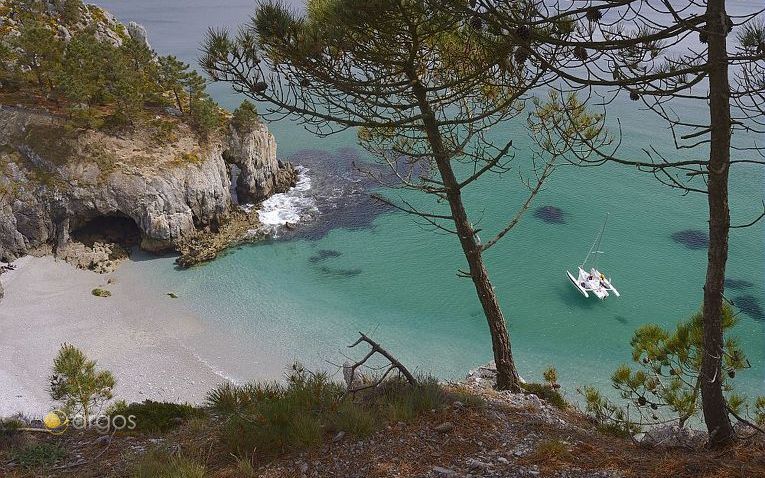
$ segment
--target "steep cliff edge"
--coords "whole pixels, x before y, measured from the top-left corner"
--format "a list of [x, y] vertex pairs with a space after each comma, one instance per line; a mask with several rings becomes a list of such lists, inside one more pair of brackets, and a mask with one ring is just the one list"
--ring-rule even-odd
[[[73, 239], [88, 238], [88, 226], [97, 221], [101, 231], [111, 228], [123, 239], [129, 239], [131, 225], [135, 229], [142, 249], [154, 252], [178, 250], [183, 243], [203, 232], [215, 232], [225, 223], [235, 207], [232, 197], [232, 164], [241, 170], [236, 186], [239, 196], [250, 202], [256, 202], [293, 185], [297, 176], [291, 165], [280, 163], [276, 158], [276, 142], [263, 124], [243, 135], [231, 128], [230, 133], [201, 143], [185, 123], [177, 122], [172, 139], [156, 137], [158, 133], [147, 127], [114, 135], [95, 130], [71, 130], [55, 117], [47, 113], [24, 108], [1, 106], [0, 113], [0, 260], [9, 261], [33, 251], [52, 251], [65, 256], [71, 251]], [[95, 254], [120, 254], [102, 247]], [[94, 268], [86, 261], [81, 266]]]

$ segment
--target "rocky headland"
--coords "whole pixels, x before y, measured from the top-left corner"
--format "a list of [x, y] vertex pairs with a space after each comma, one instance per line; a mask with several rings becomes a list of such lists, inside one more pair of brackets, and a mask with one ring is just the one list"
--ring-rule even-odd
[[[6, 74], [0, 79], [0, 260], [7, 263], [27, 254], [42, 255], [51, 253], [79, 267], [103, 273], [112, 271], [136, 246], [153, 253], [180, 252], [182, 267], [214, 258], [221, 249], [241, 240], [251, 229], [256, 229], [257, 213], [241, 211], [237, 203], [257, 203], [271, 195], [293, 187], [298, 175], [293, 167], [276, 159], [276, 140], [256, 115], [246, 124], [235, 121], [196, 87], [194, 81], [205, 81], [180, 67], [175, 73], [181, 82], [167, 88], [161, 72], [170, 57], [159, 58], [150, 48], [144, 28], [136, 24], [122, 25], [109, 13], [97, 7], [76, 2], [32, 2], [34, 12], [18, 1], [0, 1], [0, 9], [4, 12], [0, 25], [4, 42], [20, 52], [24, 28], [47, 28], [62, 47], [61, 68], [66, 68], [69, 42], [83, 34], [114, 49], [133, 41], [129, 54], [148, 52], [143, 68], [158, 77], [145, 84], [154, 89], [141, 101], [140, 121], [129, 120], [127, 127], [95, 127], [73, 122], [73, 115], [85, 115], [91, 123], [119, 110], [123, 98], [111, 105], [100, 103], [73, 103], [63, 78], [60, 86], [45, 89], [26, 79], [29, 72], [16, 59], [6, 64], [8, 71], [18, 68], [16, 75]], [[198, 105], [209, 106], [206, 119], [215, 118], [215, 126], [201, 134], [192, 106], [203, 112]]]
[[[29, 253], [53, 253], [72, 260], [80, 267], [107, 271], [110, 267], [109, 258], [117, 259], [123, 254], [113, 244], [136, 237], [141, 249], [152, 252], [182, 251], [204, 234], [218, 232], [230, 219], [251, 220], [251, 216], [239, 214], [232, 193], [232, 171], [238, 171], [236, 189], [238, 196], [249, 202], [257, 202], [276, 192], [284, 191], [294, 184], [297, 175], [292, 166], [277, 161], [275, 140], [264, 124], [243, 134], [230, 127], [230, 133], [201, 144], [185, 124], [178, 123], [175, 141], [155, 141], [148, 130], [138, 130], [118, 136], [96, 131], [70, 131], [51, 114], [22, 107], [1, 106], [0, 111], [0, 189], [0, 259], [7, 262]], [[100, 222], [102, 232], [113, 226], [115, 236], [102, 241], [88, 238], [88, 226]]]

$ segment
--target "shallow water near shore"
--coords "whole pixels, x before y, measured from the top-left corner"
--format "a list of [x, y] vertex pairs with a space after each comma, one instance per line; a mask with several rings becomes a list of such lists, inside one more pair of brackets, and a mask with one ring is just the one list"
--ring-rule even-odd
[[[343, 201], [343, 195], [327, 193], [343, 173], [352, 174], [352, 167], [330, 162], [348, 153], [356, 145], [352, 134], [318, 139], [287, 120], [268, 125], [279, 143], [279, 156], [307, 166], [314, 199], [312, 221], [271, 241], [241, 247], [204, 266], [180, 272], [168, 258], [134, 262], [131, 273], [142, 274], [150, 286], [173, 292], [211, 328], [232, 338], [232, 354], [206, 352], [205, 344], [198, 344], [200, 357], [239, 381], [259, 376], [257, 354], [277, 355], [286, 365], [295, 358], [310, 366], [332, 368], [329, 363], [341, 363], [358, 331], [369, 332], [408, 365], [444, 378], [456, 378], [492, 357], [487, 326], [470, 281], [455, 276], [464, 263], [455, 237], [439, 235], [416, 226], [411, 217], [381, 209], [370, 201]], [[700, 307], [707, 251], [689, 231], [706, 230], [706, 199], [698, 194], [684, 197], [634, 169], [612, 166], [583, 169], [561, 166], [534, 205], [558, 207], [563, 215], [555, 221], [529, 211], [519, 226], [486, 255], [489, 270], [506, 315], [520, 372], [528, 380], [541, 380], [541, 370], [554, 364], [568, 395], [584, 384], [608, 385], [611, 372], [630, 357], [629, 339], [636, 327], [651, 322], [669, 326], [695, 312]], [[151, 2], [98, 1], [124, 21], [136, 21], [146, 27], [155, 50], [194, 62], [201, 39], [208, 26], [234, 26], [249, 16], [253, 3], [229, 0], [213, 7], [206, 2]], [[751, 296], [762, 308], [765, 301], [765, 225], [732, 231], [728, 277], [739, 282], [725, 292], [728, 299]], [[486, 181], [484, 188], [467, 193], [468, 204], [486, 239], [511, 216], [526, 194], [512, 174]], [[608, 211], [610, 215], [599, 266], [611, 277], [623, 296], [600, 302], [580, 296], [563, 274], [582, 262]], [[643, 145], [670, 146], [666, 125], [629, 102], [616, 103], [608, 115], [622, 118], [626, 154], [640, 155]], [[740, 373], [736, 381], [743, 392], [765, 393], [765, 324], [751, 307], [735, 331], [751, 360], [753, 369]], [[759, 214], [763, 189], [763, 169], [740, 168], [731, 175], [733, 223], [746, 223]], [[520, 159], [528, 142], [521, 123], [496, 132], [497, 139], [515, 137]], [[231, 108], [239, 102], [224, 85], [215, 85], [212, 92], [221, 103]], [[247, 350], [245, 358], [234, 351]]]

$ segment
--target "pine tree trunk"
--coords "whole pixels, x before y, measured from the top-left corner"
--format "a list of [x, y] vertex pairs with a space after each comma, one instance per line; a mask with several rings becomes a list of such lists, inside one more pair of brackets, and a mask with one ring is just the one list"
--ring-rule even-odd
[[730, 107], [730, 89], [728, 75], [727, 48], [727, 26], [724, 0], [709, 0], [707, 7], [708, 27], [710, 112], [711, 128], [710, 158], [708, 168], [709, 245], [707, 269], [703, 305], [703, 340], [704, 354], [701, 367], [703, 413], [709, 434], [709, 444], [713, 447], [723, 446], [733, 439], [734, 433], [727, 410], [727, 405], [722, 389], [722, 372], [721, 363], [724, 344], [721, 316], [722, 312], [725, 271], [728, 253], [728, 239], [730, 224], [728, 197], [728, 179], [730, 160], [731, 126]]
[[509, 336], [504, 317], [483, 261], [481, 245], [477, 241], [475, 232], [469, 220], [462, 201], [460, 188], [447, 153], [432, 109], [428, 101], [424, 88], [416, 81], [414, 89], [423, 119], [425, 131], [446, 192], [446, 197], [449, 204], [455, 227], [466, 259], [469, 265], [469, 272], [487, 320], [492, 339], [493, 354], [497, 370], [497, 388], [503, 390], [520, 391], [520, 378], [514, 364]]

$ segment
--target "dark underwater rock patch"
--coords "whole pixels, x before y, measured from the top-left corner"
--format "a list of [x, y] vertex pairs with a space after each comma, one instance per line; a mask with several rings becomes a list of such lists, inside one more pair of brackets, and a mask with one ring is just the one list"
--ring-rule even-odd
[[309, 262], [314, 263], [323, 261], [332, 258], [338, 257], [342, 255], [342, 253], [335, 250], [323, 249], [320, 250], [314, 255], [309, 258]]
[[738, 290], [750, 288], [754, 286], [754, 283], [743, 279], [725, 278], [725, 288], [728, 289]]
[[553, 206], [548, 205], [537, 208], [534, 213], [534, 217], [541, 220], [546, 223], [555, 224], [565, 224], [565, 214], [560, 208]]
[[762, 307], [758, 298], [752, 295], [737, 296], [733, 301], [734, 305], [742, 312], [754, 319], [761, 322], [765, 321], [765, 312]]
[[700, 230], [690, 229], [676, 232], [671, 235], [672, 240], [683, 245], [689, 249], [694, 250], [707, 249], [709, 242], [709, 238], [707, 233]]
[[362, 270], [358, 268], [350, 269], [341, 269], [324, 266], [318, 269], [323, 273], [329, 276], [344, 278], [357, 276], [362, 273]]
[[372, 192], [381, 186], [377, 179], [387, 184], [395, 182], [395, 175], [388, 169], [361, 156], [363, 152], [356, 148], [344, 147], [334, 151], [327, 151], [312, 149], [299, 150], [287, 159], [292, 163], [307, 168], [307, 173], [311, 180], [311, 188], [307, 193], [315, 202], [317, 213], [300, 219], [300, 227], [290, 230], [285, 229], [280, 231], [279, 240], [288, 240], [299, 238], [311, 240], [319, 240], [335, 229], [357, 230], [372, 229], [375, 219], [380, 215], [395, 211], [392, 207], [372, 198]]

